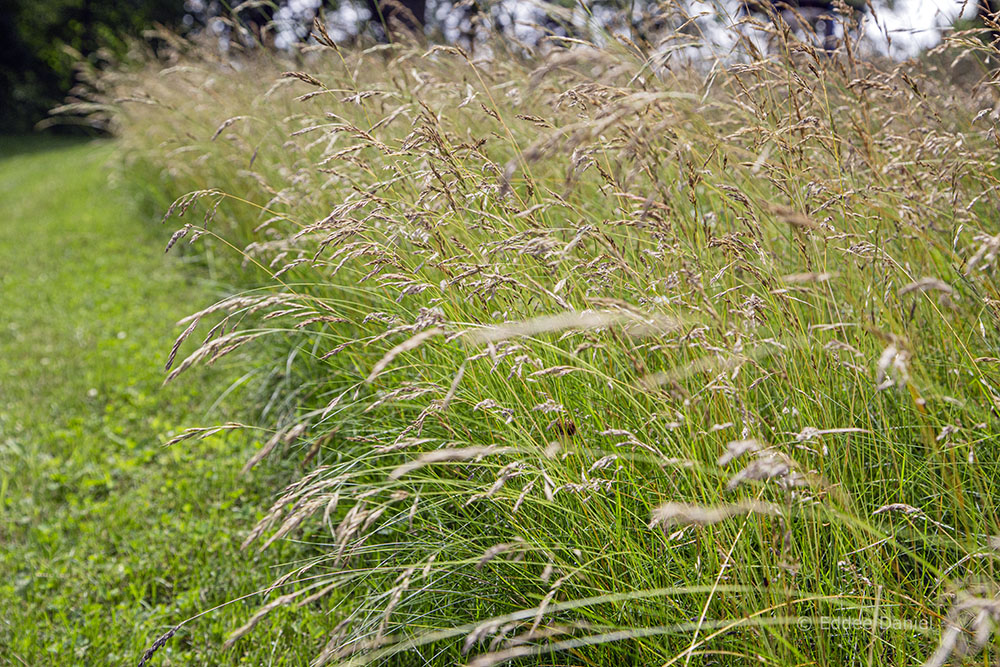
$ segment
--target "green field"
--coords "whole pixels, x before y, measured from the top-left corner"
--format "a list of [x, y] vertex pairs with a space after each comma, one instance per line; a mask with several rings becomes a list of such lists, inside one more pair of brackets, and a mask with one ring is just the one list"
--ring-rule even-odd
[[[1, 139], [0, 146], [0, 543], [0, 665], [133, 665], [147, 645], [168, 628], [204, 610], [255, 591], [272, 581], [277, 552], [264, 560], [238, 551], [242, 535], [279, 481], [264, 469], [249, 478], [238, 475], [250, 445], [246, 436], [218, 436], [165, 448], [162, 443], [181, 429], [231, 417], [212, 407], [223, 386], [205, 372], [192, 382], [161, 387], [164, 361], [172, 340], [174, 322], [215, 293], [200, 270], [163, 257], [164, 234], [140, 196], [108, 185], [113, 145], [107, 142]], [[310, 624], [305, 616], [261, 627], [262, 642], [221, 652], [224, 635], [243, 622], [254, 600], [196, 619], [158, 654], [159, 664], [303, 664], [311, 649], [298, 635]]]

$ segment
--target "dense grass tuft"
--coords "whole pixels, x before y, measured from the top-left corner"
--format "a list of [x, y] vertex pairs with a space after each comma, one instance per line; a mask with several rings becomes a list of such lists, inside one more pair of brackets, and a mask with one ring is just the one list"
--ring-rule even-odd
[[529, 60], [494, 45], [494, 58], [474, 59], [455, 49], [376, 48], [362, 53], [315, 46], [294, 66], [256, 54], [222, 62], [195, 48], [168, 69], [154, 65], [102, 81], [105, 96], [127, 99], [115, 119], [136, 173], [170, 194], [178, 248], [192, 240], [249, 287], [182, 323], [203, 345], [174, 369], [254, 348], [272, 369], [261, 453], [304, 460], [310, 471], [283, 492], [247, 539], [249, 549], [294, 536], [312, 543], [312, 557], [289, 566], [266, 606], [229, 640], [249, 642], [270, 609], [318, 599], [330, 609], [327, 635], [317, 638], [316, 662], [380, 663], [402, 653], [435, 664], [730, 664], [901, 664], [980, 651], [997, 621], [997, 476], [1000, 381], [996, 135], [993, 92], [952, 79], [959, 66], [971, 78], [981, 57], [975, 39], [959, 36], [958, 45], [917, 63], [889, 67], [784, 42], [779, 56], [705, 68], [667, 65], [632, 44], [570, 48]]

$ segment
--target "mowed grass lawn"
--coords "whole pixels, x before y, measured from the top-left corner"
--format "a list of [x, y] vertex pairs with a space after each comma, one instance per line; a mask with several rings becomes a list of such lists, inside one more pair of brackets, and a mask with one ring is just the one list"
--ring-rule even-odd
[[[179, 318], [211, 302], [214, 296], [201, 271], [161, 252], [169, 232], [154, 224], [154, 213], [127, 193], [108, 186], [114, 145], [89, 141], [0, 139], [0, 665], [134, 665], [145, 648], [169, 627], [204, 610], [266, 587], [274, 578], [272, 566], [295, 556], [293, 544], [259, 556], [238, 551], [243, 536], [287, 472], [265, 467], [244, 478], [238, 471], [256, 443], [232, 432], [166, 447], [162, 443], [184, 428], [222, 422], [234, 417], [213, 406], [224, 387], [204, 371], [161, 389], [162, 369]], [[151, 664], [304, 664], [316, 647], [302, 639], [322, 614], [278, 614], [229, 651], [220, 650], [226, 635], [262, 603], [256, 596], [187, 624], [155, 657]]]

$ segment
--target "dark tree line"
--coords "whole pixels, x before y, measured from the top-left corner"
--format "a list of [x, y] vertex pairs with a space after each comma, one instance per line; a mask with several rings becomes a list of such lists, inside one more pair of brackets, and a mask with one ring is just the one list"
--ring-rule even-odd
[[0, 131], [7, 133], [26, 131], [47, 114], [47, 110], [60, 103], [73, 83], [75, 52], [97, 59], [101, 50], [122, 51], [125, 46], [123, 35], [136, 34], [156, 23], [181, 26], [185, 12], [183, 2], [177, 0], [0, 0]]
[[[61, 103], [74, 83], [74, 70], [79, 54], [97, 64], [105, 53], [117, 56], [124, 52], [129, 38], [158, 23], [179, 31], [203, 28], [215, 19], [222, 19], [233, 40], [273, 46], [276, 17], [289, 0], [76, 0], [0, 0], [0, 133], [8, 134], [28, 131], [54, 107]], [[390, 40], [404, 32], [422, 34], [427, 24], [432, 22], [427, 0], [352, 0], [359, 6], [367, 8], [370, 17], [362, 30], [375, 39]], [[451, 11], [463, 14], [465, 26], [481, 12], [478, 3], [486, 0], [453, 0]], [[294, 32], [297, 39], [305, 39], [313, 16], [299, 16], [301, 23]], [[335, 10], [343, 0], [321, 0], [317, 11]]]

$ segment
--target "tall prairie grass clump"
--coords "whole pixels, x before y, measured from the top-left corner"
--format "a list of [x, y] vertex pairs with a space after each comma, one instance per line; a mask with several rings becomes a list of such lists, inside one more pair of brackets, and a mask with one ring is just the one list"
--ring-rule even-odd
[[222, 60], [193, 45], [181, 45], [177, 59], [99, 80], [133, 173], [171, 200], [172, 246], [199, 239], [217, 270], [247, 287], [182, 322], [183, 336], [204, 340], [195, 353], [172, 360], [171, 376], [237, 348], [257, 349], [269, 399], [257, 412], [270, 431], [247, 470], [269, 455], [299, 458], [304, 474], [281, 493], [246, 538], [246, 549], [295, 538], [313, 545], [313, 558], [289, 565], [252, 618], [229, 641], [254, 641], [252, 629], [276, 606], [317, 603], [329, 610], [329, 634], [317, 638], [316, 664], [868, 664], [943, 663], [990, 649], [1000, 613], [997, 585], [1000, 370], [997, 118], [995, 89], [953, 79], [960, 65], [970, 82], [984, 47], [970, 35], [914, 64], [878, 64], [784, 40], [779, 55], [705, 67], [672, 64], [668, 50], [614, 41], [601, 48], [578, 43], [536, 57], [495, 44], [487, 58], [449, 47], [384, 46], [347, 51], [319, 35], [294, 64], [254, 52]]

